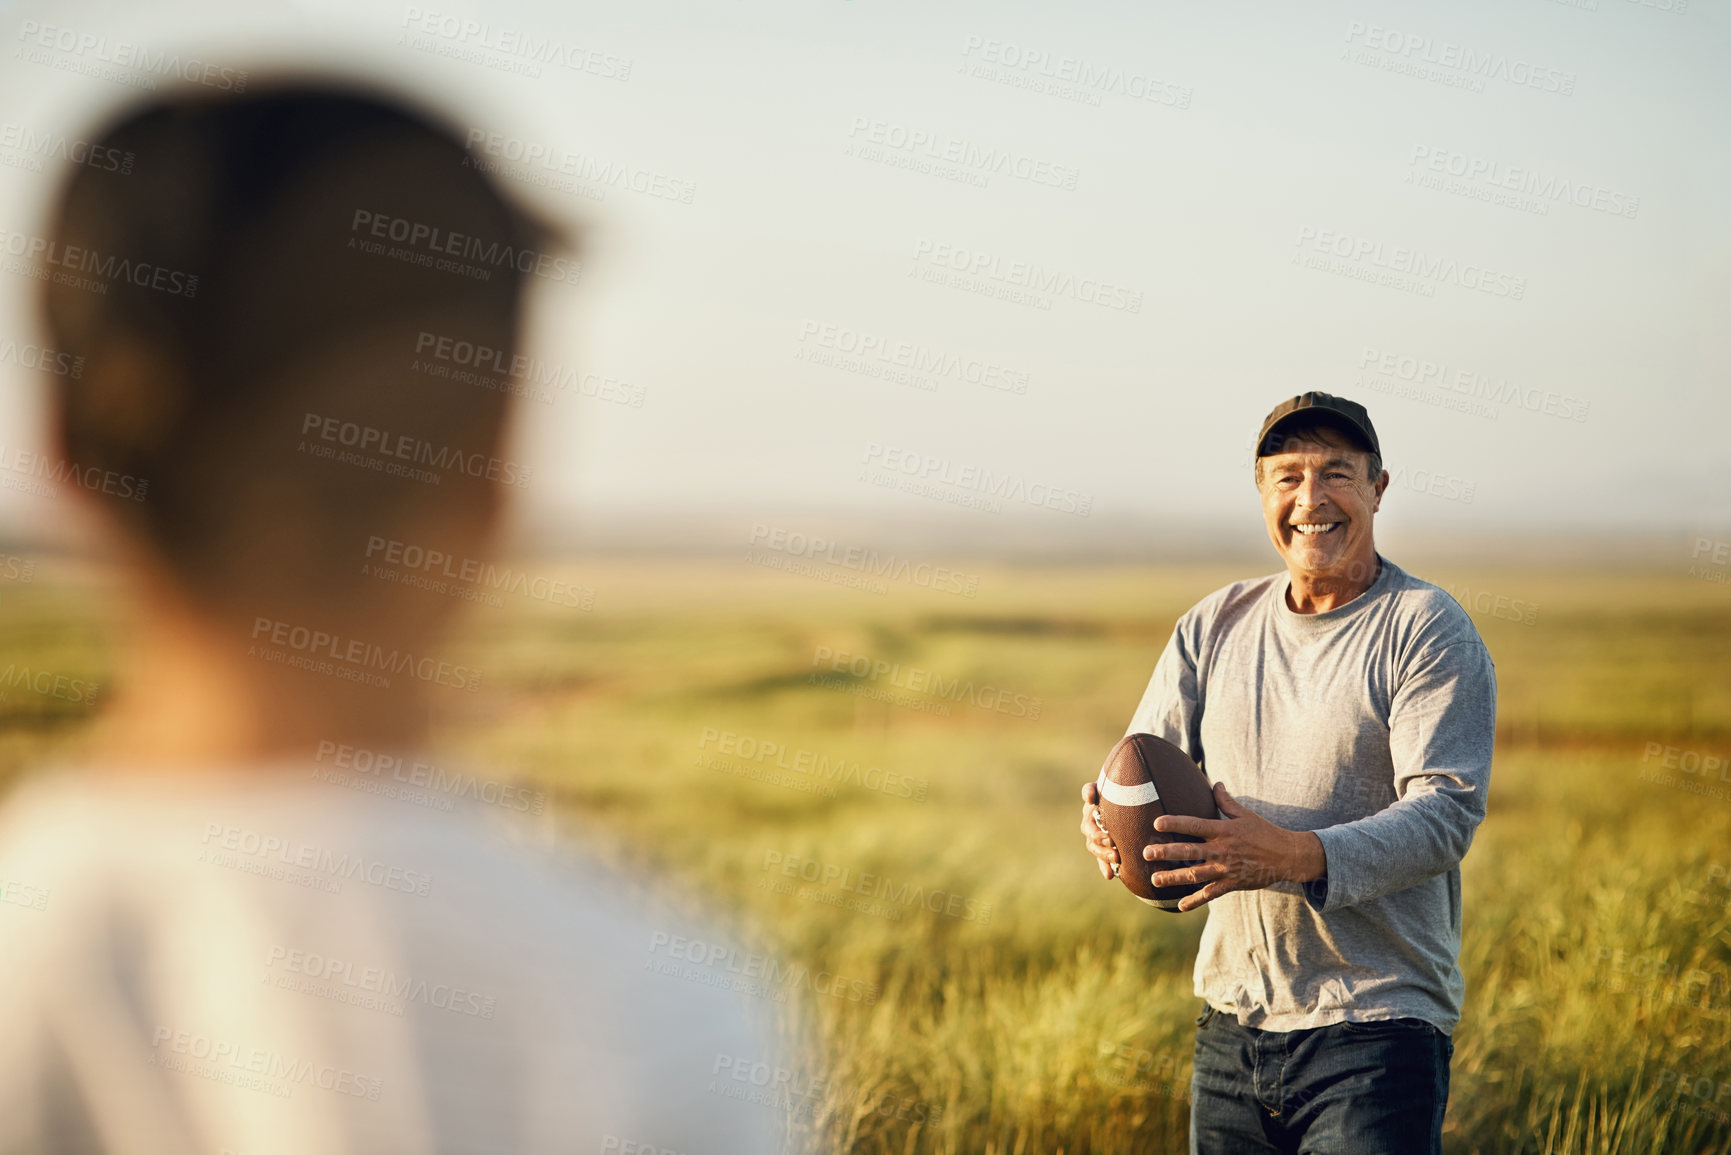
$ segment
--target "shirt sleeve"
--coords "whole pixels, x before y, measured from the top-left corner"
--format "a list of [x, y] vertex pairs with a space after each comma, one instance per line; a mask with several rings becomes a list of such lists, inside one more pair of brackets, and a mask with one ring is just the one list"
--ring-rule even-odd
[[1158, 662], [1125, 734], [1151, 733], [1182, 748], [1200, 766], [1204, 763], [1200, 734], [1201, 702], [1198, 680], [1193, 618], [1188, 614], [1178, 622]]
[[1494, 666], [1483, 644], [1475, 640], [1444, 645], [1422, 655], [1401, 679], [1390, 707], [1389, 732], [1396, 801], [1378, 814], [1316, 831], [1326, 855], [1326, 876], [1304, 886], [1308, 904], [1320, 913], [1371, 900], [1410, 887], [1457, 867], [1485, 814], [1495, 733], [1496, 687]]
[[[201, 1141], [174, 1083], [178, 1079], [153, 1062], [152, 1020], [142, 996], [133, 926], [123, 913], [87, 892], [92, 880], [104, 877], [105, 864], [42, 851], [58, 838], [77, 848], [81, 832], [48, 815], [27, 813], [0, 828], [0, 875], [22, 876], [40, 884], [45, 898], [40, 908], [0, 908], [0, 1050], [0, 1152], [86, 1151], [112, 1155], [167, 1155], [211, 1148]], [[184, 897], [171, 891], [170, 903]]]

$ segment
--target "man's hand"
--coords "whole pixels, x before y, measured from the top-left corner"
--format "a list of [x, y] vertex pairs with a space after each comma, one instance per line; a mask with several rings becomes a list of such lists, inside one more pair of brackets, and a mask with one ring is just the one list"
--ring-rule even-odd
[[1108, 880], [1115, 879], [1119, 862], [1118, 853], [1109, 835], [1099, 823], [1099, 796], [1096, 782], [1089, 782], [1081, 788], [1084, 804], [1082, 812], [1081, 831], [1087, 843], [1088, 850], [1096, 858], [1103, 877]]
[[1309, 882], [1326, 874], [1326, 857], [1320, 839], [1311, 831], [1289, 831], [1262, 818], [1235, 801], [1222, 783], [1214, 783], [1214, 795], [1224, 820], [1211, 820], [1165, 814], [1155, 820], [1155, 830], [1203, 837], [1203, 843], [1176, 842], [1151, 844], [1143, 851], [1146, 860], [1200, 861], [1199, 865], [1154, 873], [1151, 882], [1158, 887], [1204, 882], [1208, 885], [1181, 900], [1179, 911], [1189, 911], [1231, 891], [1261, 889], [1280, 881]]

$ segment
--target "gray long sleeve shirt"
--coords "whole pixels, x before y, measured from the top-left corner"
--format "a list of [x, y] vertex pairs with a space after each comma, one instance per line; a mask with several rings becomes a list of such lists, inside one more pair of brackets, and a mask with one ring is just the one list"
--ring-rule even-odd
[[1465, 986], [1458, 964], [1462, 917], [1459, 865], [1485, 812], [1494, 740], [1496, 683], [1492, 661], [1468, 615], [1451, 596], [1383, 559], [1381, 573], [1365, 594], [1332, 611], [1301, 615], [1286, 605], [1287, 573], [1233, 584], [1205, 598], [1180, 618], [1127, 731], [1153, 733], [1179, 745], [1244, 806], [1281, 827], [1315, 831], [1325, 849], [1327, 874], [1316, 882], [1229, 893], [1211, 901], [1194, 973], [1195, 994], [1247, 1026], [1283, 1032], [1351, 1021], [1417, 1017], [1451, 1033], [1459, 1019]]

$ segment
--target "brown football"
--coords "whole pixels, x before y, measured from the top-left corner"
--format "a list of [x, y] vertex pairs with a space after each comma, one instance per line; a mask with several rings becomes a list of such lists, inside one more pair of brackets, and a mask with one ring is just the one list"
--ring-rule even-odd
[[1119, 851], [1119, 877], [1127, 888], [1141, 900], [1169, 912], [1177, 912], [1179, 900], [1201, 888], [1201, 883], [1155, 888], [1149, 880], [1154, 872], [1180, 869], [1194, 863], [1168, 860], [1149, 862], [1141, 854], [1150, 843], [1201, 842], [1196, 836], [1157, 832], [1153, 821], [1164, 813], [1212, 819], [1221, 818], [1207, 777], [1182, 749], [1152, 734], [1136, 733], [1123, 737], [1109, 753], [1098, 777], [1100, 822]]

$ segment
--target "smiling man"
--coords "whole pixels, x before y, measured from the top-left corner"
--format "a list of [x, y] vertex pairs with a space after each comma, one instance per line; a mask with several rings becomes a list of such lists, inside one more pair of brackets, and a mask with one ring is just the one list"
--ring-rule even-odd
[[[1144, 862], [1125, 863], [1095, 820], [1098, 796], [1092, 781], [1083, 788], [1082, 832], [1108, 880], [1120, 869], [1149, 869], [1154, 885], [1207, 884], [1180, 905], [1209, 908], [1194, 973], [1195, 993], [1206, 1002], [1196, 1032], [1191, 1133], [1192, 1152], [1439, 1153], [1452, 1052], [1465, 986], [1458, 964], [1462, 911], [1459, 865], [1485, 812], [1494, 736], [1496, 686], [1492, 661], [1466, 612], [1442, 589], [1413, 577], [1376, 553], [1372, 526], [1389, 479], [1368, 412], [1350, 400], [1312, 391], [1279, 404], [1258, 434], [1255, 478], [1270, 539], [1287, 566], [1281, 574], [1227, 585], [1181, 617], [1126, 732], [1149, 732], [1182, 746], [1213, 780], [1222, 820], [1162, 816], [1156, 827], [1206, 840], [1148, 847]], [[1162, 870], [1162, 859], [1199, 864]]]

